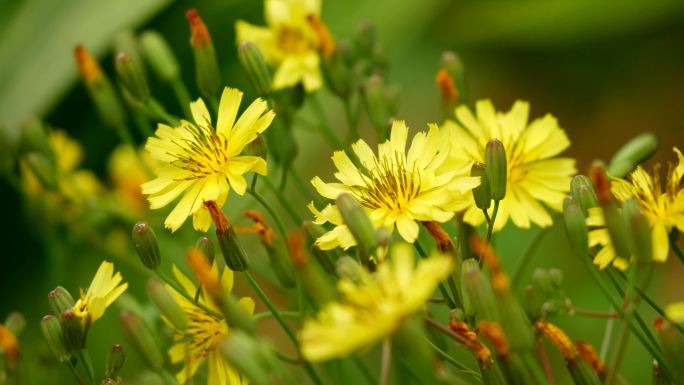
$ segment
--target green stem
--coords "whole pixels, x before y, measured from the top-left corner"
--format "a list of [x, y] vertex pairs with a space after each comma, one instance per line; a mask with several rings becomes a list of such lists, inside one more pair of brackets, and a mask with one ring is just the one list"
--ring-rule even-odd
[[491, 218], [487, 231], [486, 238], [487, 243], [490, 243], [491, 238], [495, 222], [498, 212], [499, 208], [500, 200], [495, 200], [494, 205], [493, 212]]
[[[536, 251], [544, 237], [547, 233], [549, 228], [541, 228], [535, 235], [530, 243], [525, 250], [522, 256], [519, 260], [515, 267], [511, 276], [513, 286], [514, 290], [519, 289], [522, 282], [522, 276], [525, 272], [529, 264], [534, 256]], [[556, 218], [553, 218], [554, 223]]]
[[440, 357], [455, 367], [461, 372], [469, 375], [478, 381], [481, 381], [481, 375], [477, 372], [465, 365], [456, 360], [445, 351], [440, 348], [427, 338], [426, 339], [427, 342]]
[[375, 383], [374, 379], [371, 372], [361, 360], [360, 358], [356, 356], [352, 356], [351, 359], [352, 361], [357, 367], [368, 383], [374, 385]]
[[[265, 293], [247, 270], [242, 272], [242, 273], [262, 301], [273, 315], [284, 331], [296, 347], [298, 352], [300, 351], [299, 343], [293, 332], [281, 316], [278, 311], [268, 298]], [[322, 382], [309, 362], [303, 360], [303, 364], [305, 369], [313, 381], [317, 384], [322, 385]]]
[[154, 271], [158, 277], [171, 287], [178, 293], [189, 301], [197, 306], [209, 314], [219, 319], [223, 319], [223, 316], [199, 302], [195, 303], [193, 296], [187, 293], [183, 289], [179, 284], [172, 280], [161, 271], [158, 269], [154, 270]]
[[[253, 315], [252, 317], [254, 321], [259, 321], [273, 316], [273, 312], [261, 312]], [[279, 313], [282, 317], [291, 318], [299, 318], [301, 314], [299, 312], [295, 311], [283, 311]]]
[[[674, 252], [678, 257], [683, 264], [684, 262], [684, 253], [679, 246], [675, 237], [672, 237], [671, 238], [671, 245]], [[673, 238], [675, 239], [672, 240], [672, 238]]]
[[254, 191], [256, 188], [256, 186], [258, 178], [258, 174], [254, 173], [252, 177], [252, 182], [251, 180], [250, 188], [249, 189]]
[[358, 127], [357, 120], [353, 111], [352, 105], [351, 98], [345, 98], [343, 101], [345, 113], [349, 127], [349, 134], [350, 138], [349, 142], [352, 143], [361, 137]]
[[293, 221], [297, 226], [301, 225], [303, 221], [301, 217], [294, 208], [289, 201], [285, 198], [283, 194], [279, 193], [277, 189], [270, 180], [269, 178], [263, 178], [265, 184], [272, 192], [274, 194]]
[[186, 86], [180, 77], [177, 77], [171, 80], [170, 84], [178, 102], [182, 109], [184, 116], [189, 119], [192, 115], [189, 106], [191, 101], [190, 96], [188, 90]]
[[[438, 287], [442, 295], [447, 302], [450, 309], [455, 309], [456, 307], [455, 301], [450, 297], [447, 290], [441, 281], [438, 286]], [[422, 259], [428, 258], [427, 254], [417, 240], [414, 244], [415, 249], [417, 250]]]
[[532, 375], [535, 379], [535, 384], [548, 384], [546, 376], [544, 372], [540, 366], [538, 361], [534, 359], [533, 355], [527, 354], [522, 354], [521, 356], [528, 370]]
[[179, 124], [179, 119], [166, 112], [166, 111], [159, 102], [152, 98], [151, 97], [144, 106], [147, 111], [151, 114], [157, 118], [162, 120], [168, 124], [175, 127]]
[[293, 357], [285, 354], [277, 350], [274, 350], [274, 355], [279, 359], [284, 362], [291, 364], [297, 365], [301, 364], [301, 360], [297, 357]]
[[70, 369], [76, 381], [79, 385], [86, 385], [85, 381], [81, 376], [78, 371], [75, 364], [76, 362], [75, 360], [71, 361], [71, 359], [67, 364], [67, 365]]
[[287, 232], [285, 228], [278, 215], [268, 203], [265, 199], [264, 199], [254, 190], [249, 189], [248, 192], [267, 210], [275, 222], [279, 232], [283, 240], [287, 240]]
[[84, 349], [79, 351], [78, 355], [85, 368], [85, 371], [88, 378], [88, 382], [93, 385], [97, 383], [95, 381], [94, 370], [89, 352], [88, 353], [87, 349]]
[[168, 372], [168, 371], [164, 369], [160, 369], [157, 373], [163, 380], [167, 385], [179, 385], [179, 384], [175, 377]]

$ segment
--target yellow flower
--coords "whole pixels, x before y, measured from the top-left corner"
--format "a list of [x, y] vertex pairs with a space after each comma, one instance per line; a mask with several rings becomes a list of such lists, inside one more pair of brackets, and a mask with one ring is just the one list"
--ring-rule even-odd
[[417, 312], [433, 293], [440, 281], [448, 276], [453, 267], [452, 259], [445, 255], [436, 255], [420, 261], [414, 267], [414, 257], [410, 244], [400, 243], [392, 247], [391, 260], [380, 264], [375, 274], [363, 271], [358, 280], [353, 281], [345, 277], [338, 280], [338, 289], [342, 297], [341, 301], [331, 303], [321, 310], [316, 319], [306, 319], [299, 335], [303, 357], [310, 361], [322, 361], [342, 357], [390, 335], [399, 328], [403, 320]]
[[267, 173], [267, 162], [260, 157], [239, 155], [246, 145], [256, 139], [257, 135], [267, 129], [275, 115], [263, 99], [256, 99], [236, 121], [243, 93], [237, 89], [225, 88], [221, 97], [216, 127], [212, 125], [209, 112], [201, 98], [190, 105], [195, 124], [182, 120], [179, 127], [175, 128], [162, 124], [159, 125], [154, 137], [149, 138], [145, 147], [153, 157], [166, 165], [155, 171], [158, 177], [142, 185], [142, 192], [147, 195], [152, 209], [164, 207], [184, 192], [184, 195], [165, 220], [165, 226], [173, 231], [177, 230], [185, 221], [188, 216], [193, 215], [194, 228], [201, 231], [207, 231], [212, 222], [209, 213], [203, 206], [204, 201], [216, 201], [219, 206], [223, 206], [231, 187], [238, 195], [243, 195], [248, 187], [243, 174], [253, 171], [263, 175]]
[[[556, 211], [562, 210], [562, 202], [569, 188], [572, 175], [576, 172], [574, 158], [554, 158], [569, 146], [569, 140], [552, 115], [548, 114], [529, 123], [529, 103], [518, 100], [508, 112], [496, 112], [490, 100], [481, 100], [476, 103], [476, 116], [465, 105], [459, 106], [455, 112], [458, 123], [451, 121], [445, 122], [445, 128], [449, 130], [452, 142], [452, 160], [460, 164], [464, 162], [484, 162], [485, 146], [492, 139], [499, 139], [504, 145], [507, 161], [507, 190], [505, 198], [501, 201], [494, 228], [495, 231], [501, 229], [510, 218], [516, 226], [529, 229], [531, 222], [543, 228], [552, 224], [552, 218], [541, 203]], [[485, 221], [484, 215], [471, 198], [463, 220], [473, 225], [479, 225]]]
[[266, 0], [264, 4], [267, 27], [258, 27], [241, 20], [235, 24], [238, 44], [249, 40], [260, 49], [268, 63], [277, 68], [273, 80], [273, 89], [279, 89], [289, 87], [301, 82], [308, 93], [321, 87], [322, 83], [317, 49], [320, 43], [316, 32], [308, 20], [311, 16], [318, 18], [321, 6], [319, 0]]
[[[164, 320], [174, 330], [176, 343], [167, 351], [172, 363], [183, 363], [183, 368], [175, 375], [181, 385], [194, 376], [200, 365], [206, 360], [208, 364], [208, 384], [221, 385], [248, 384], [246, 380], [226, 362], [217, 347], [222, 340], [229, 335], [230, 329], [225, 320], [217, 318], [167, 285], [169, 291], [178, 305], [184, 312], [189, 326], [184, 330], [176, 329], [170, 321]], [[194, 297], [197, 291], [195, 284], [174, 265], [173, 272], [177, 281], [189, 296]], [[225, 267], [220, 275], [221, 284], [225, 293], [231, 293], [233, 285], [233, 272]], [[248, 297], [243, 297], [238, 302], [248, 314], [253, 315], [255, 305], [254, 301]], [[219, 309], [210, 299], [205, 298], [203, 291], [199, 298], [198, 303], [218, 313]], [[212, 266], [211, 274], [219, 279], [219, 267], [215, 262]]]
[[[378, 146], [378, 157], [374, 154], [366, 142], [359, 140], [351, 146], [360, 161], [362, 168], [357, 168], [344, 151], [336, 151], [332, 159], [338, 171], [334, 176], [342, 183], [325, 183], [317, 176], [311, 181], [319, 194], [329, 199], [335, 199], [342, 193], [349, 193], [365, 207], [370, 218], [376, 227], [386, 227], [392, 231], [395, 226], [403, 239], [412, 244], [420, 233], [417, 221], [429, 221], [444, 222], [450, 220], [456, 211], [467, 207], [471, 189], [479, 184], [478, 178], [468, 177], [457, 177], [464, 171], [443, 167], [449, 152], [449, 142], [436, 125], [431, 125], [428, 132], [419, 132], [414, 136], [410, 148], [406, 151], [408, 129], [403, 121], [395, 121], [392, 126], [390, 139]], [[308, 206], [314, 214], [316, 224], [332, 223], [336, 227], [315, 241], [321, 249], [331, 249], [335, 247], [349, 248], [356, 243], [349, 230], [344, 224], [338, 209], [335, 205], [329, 204], [321, 211], [317, 210], [312, 203]]]
[[102, 316], [107, 308], [127, 289], [128, 283], [120, 284], [122, 280], [122, 276], [120, 272], [114, 273], [114, 267], [112, 263], [104, 260], [99, 267], [90, 285], [85, 291], [81, 289], [80, 298], [73, 306], [74, 314], [83, 320], [84, 323], [90, 323], [94, 322]]
[[138, 151], [139, 157], [130, 146], [125, 145], [121, 145], [114, 149], [107, 163], [109, 176], [114, 186], [113, 195], [114, 200], [120, 205], [127, 209], [136, 213], [141, 213], [145, 208], [145, 200], [141, 190], [141, 184], [150, 179], [151, 175], [141, 163], [141, 159], [147, 166], [156, 165], [156, 163], [146, 151]]
[[669, 320], [676, 323], [684, 324], [684, 301], [680, 301], [682, 302], [678, 302], [670, 304], [665, 307], [665, 312]]
[[[650, 223], [653, 247], [653, 259], [658, 262], [666, 262], [669, 252], [669, 243], [668, 234], [675, 228], [684, 233], [684, 157], [678, 148], [672, 148], [678, 158], [676, 164], [670, 164], [664, 191], [661, 185], [660, 178], [660, 164], [656, 165], [650, 174], [639, 165], [629, 176], [628, 180], [622, 179], [614, 179], [611, 184], [611, 191], [618, 201], [623, 202], [630, 199], [635, 199], [640, 205], [643, 213]], [[607, 231], [601, 209], [590, 209], [590, 214], [587, 221], [587, 225], [598, 227], [589, 233], [590, 246], [600, 245], [602, 248], [595, 257], [594, 261], [601, 269], [616, 259], [624, 268], [630, 256], [620, 256], [616, 258], [615, 251]]]

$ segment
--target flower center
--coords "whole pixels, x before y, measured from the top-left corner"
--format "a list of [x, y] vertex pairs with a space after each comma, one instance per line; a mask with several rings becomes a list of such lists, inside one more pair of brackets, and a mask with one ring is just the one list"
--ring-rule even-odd
[[223, 338], [227, 336], [227, 329], [223, 322], [198, 308], [186, 309], [186, 316], [188, 320], [188, 327], [184, 334], [191, 339], [188, 345], [189, 352], [193, 360], [201, 359], [216, 349], [217, 345]]
[[421, 189], [421, 178], [419, 173], [416, 169], [411, 170], [407, 169], [404, 157], [396, 152], [394, 158], [386, 157], [376, 161], [375, 166], [371, 169], [366, 169], [362, 176], [365, 184], [351, 187], [353, 193], [363, 206], [372, 209], [383, 208], [400, 211], [406, 208], [409, 202], [416, 197], [417, 197]]
[[302, 29], [283, 25], [277, 28], [276, 33], [277, 46], [284, 52], [292, 54], [303, 53], [313, 48], [313, 44], [306, 37]]
[[226, 165], [230, 158], [227, 153], [227, 147], [228, 143], [225, 137], [218, 134], [211, 128], [208, 132], [193, 126], [187, 128], [186, 132], [190, 133], [193, 137], [179, 141], [174, 141], [181, 151], [171, 152], [166, 153], [176, 158], [170, 163], [175, 166], [188, 171], [193, 175], [184, 180], [199, 179], [219, 173], [223, 173]]

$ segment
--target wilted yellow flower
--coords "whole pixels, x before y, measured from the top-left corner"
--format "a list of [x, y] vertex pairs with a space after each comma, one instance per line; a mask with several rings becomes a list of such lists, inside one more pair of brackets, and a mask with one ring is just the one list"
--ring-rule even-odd
[[149, 138], [145, 147], [153, 157], [166, 165], [156, 170], [157, 178], [145, 183], [141, 186], [153, 209], [164, 207], [177, 197], [184, 193], [182, 198], [165, 220], [165, 226], [173, 231], [177, 230], [185, 221], [188, 216], [193, 215], [194, 228], [201, 231], [207, 231], [211, 224], [211, 218], [203, 203], [207, 201], [215, 201], [219, 206], [223, 206], [231, 187], [238, 195], [243, 195], [248, 187], [243, 174], [253, 171], [263, 175], [267, 173], [267, 162], [261, 157], [239, 155], [245, 146], [256, 139], [257, 135], [267, 129], [275, 115], [264, 100], [257, 98], [236, 121], [243, 93], [237, 89], [225, 88], [220, 101], [218, 116], [215, 128], [212, 124], [209, 112], [201, 98], [191, 104], [191, 109], [195, 124], [182, 120], [179, 127], [175, 128], [162, 124], [159, 125], [154, 137]]
[[[465, 162], [484, 162], [485, 149], [488, 141], [498, 138], [503, 144], [506, 152], [507, 168], [507, 186], [505, 198], [501, 201], [494, 228], [495, 231], [501, 229], [510, 218], [517, 227], [528, 228], [532, 222], [543, 228], [552, 224], [552, 218], [541, 203], [556, 211], [561, 211], [563, 199], [569, 189], [571, 178], [576, 172], [574, 158], [554, 158], [569, 146], [569, 140], [552, 115], [548, 114], [529, 123], [529, 103], [518, 100], [508, 112], [497, 112], [489, 100], [481, 100], [476, 103], [476, 116], [464, 105], [459, 106], [455, 112], [458, 123], [448, 120], [444, 125], [452, 140], [451, 160], [461, 164]], [[473, 225], [479, 225], [485, 221], [484, 215], [472, 198], [464, 215], [464, 220]]]
[[[194, 376], [200, 365], [206, 360], [208, 364], [208, 384], [219, 385], [247, 384], [248, 382], [226, 362], [218, 349], [218, 344], [230, 334], [230, 329], [225, 320], [217, 318], [167, 285], [168, 290], [185, 314], [188, 324], [186, 330], [178, 330], [168, 319], [164, 321], [174, 330], [176, 343], [170, 348], [168, 352], [172, 363], [183, 363], [183, 368], [175, 375], [181, 385]], [[219, 275], [223, 291], [228, 294], [232, 291], [234, 275], [230, 269], [224, 268], [220, 275], [218, 264], [214, 263], [210, 273], [218, 279]], [[177, 281], [189, 296], [194, 297], [197, 292], [197, 286], [174, 265], [173, 272]], [[254, 301], [248, 297], [243, 297], [237, 302], [248, 314], [253, 315], [255, 305]], [[199, 296], [198, 303], [218, 313], [219, 309], [210, 299], [205, 298], [203, 291]]]
[[104, 260], [99, 267], [89, 287], [85, 290], [81, 290], [80, 297], [73, 307], [74, 314], [81, 319], [85, 323], [93, 323], [103, 315], [107, 307], [111, 305], [128, 287], [128, 283], [121, 284], [122, 276], [120, 272], [114, 273], [114, 267], [112, 263]]
[[320, 88], [322, 83], [319, 65], [320, 58], [318, 54], [319, 40], [317, 33], [308, 20], [312, 17], [319, 18], [321, 6], [320, 0], [265, 0], [264, 4], [267, 27], [258, 27], [241, 20], [235, 24], [238, 44], [249, 40], [260, 49], [268, 63], [277, 68], [273, 80], [273, 89], [279, 89], [289, 87], [301, 82], [308, 93]]
[[390, 335], [397, 330], [405, 319], [418, 311], [433, 293], [440, 281], [449, 275], [453, 267], [452, 259], [445, 255], [435, 255], [420, 261], [416, 265], [411, 246], [403, 242], [392, 247], [391, 259], [379, 265], [377, 272], [372, 274], [362, 270], [359, 278], [354, 281], [345, 277], [340, 279], [337, 286], [342, 297], [340, 301], [331, 303], [321, 310], [315, 319], [306, 319], [299, 335], [303, 357], [310, 361], [322, 361], [346, 356], [352, 352]]
[[[669, 252], [669, 243], [668, 234], [675, 228], [684, 233], [684, 157], [678, 148], [672, 148], [678, 158], [676, 164], [670, 164], [664, 191], [660, 179], [660, 164], [656, 165], [650, 175], [640, 165], [629, 175], [628, 179], [614, 179], [611, 184], [611, 193], [621, 202], [634, 198], [639, 204], [652, 229], [653, 259], [658, 262], [666, 262]], [[589, 234], [590, 246], [603, 246], [594, 259], [595, 264], [603, 268], [612, 262], [622, 269], [626, 268], [629, 256], [621, 256], [617, 257], [605, 224], [602, 211], [598, 208], [589, 209], [588, 225], [595, 227]]]
[[[358, 169], [344, 151], [336, 151], [332, 159], [338, 171], [334, 176], [342, 183], [325, 183], [317, 176], [311, 181], [319, 194], [329, 199], [336, 199], [341, 193], [350, 193], [367, 211], [371, 220], [376, 227], [385, 227], [391, 230], [395, 227], [406, 242], [412, 243], [417, 239], [419, 231], [418, 221], [444, 222], [450, 220], [456, 211], [467, 207], [471, 189], [479, 184], [478, 178], [457, 176], [464, 170], [444, 167], [449, 151], [449, 142], [437, 125], [431, 125], [428, 132], [420, 132], [415, 135], [407, 152], [408, 128], [403, 121], [395, 121], [392, 126], [390, 139], [378, 146], [377, 157], [365, 141], [359, 140], [351, 146], [362, 166]], [[319, 212], [312, 203], [308, 206], [314, 214], [316, 224], [332, 223], [336, 227], [315, 241], [322, 250], [336, 247], [348, 248], [357, 244], [335, 205], [329, 204]]]

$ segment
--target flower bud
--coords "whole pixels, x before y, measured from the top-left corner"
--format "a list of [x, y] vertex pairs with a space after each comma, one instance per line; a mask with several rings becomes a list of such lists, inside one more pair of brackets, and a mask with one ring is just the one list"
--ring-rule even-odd
[[633, 199], [629, 199], [623, 203], [622, 210], [623, 224], [626, 231], [628, 245], [631, 251], [631, 255], [636, 256], [639, 262], [649, 264], [653, 259], [653, 247], [651, 239], [651, 232], [650, 225], [647, 218], [642, 213], [639, 203]]
[[154, 270], [160, 265], [161, 259], [158, 245], [155, 234], [151, 226], [146, 222], [141, 221], [135, 224], [132, 231], [132, 237], [133, 245], [143, 265], [149, 269]]
[[465, 90], [464, 78], [464, 66], [458, 54], [454, 52], [450, 51], [446, 51], [442, 53], [441, 60], [441, 67], [447, 71], [451, 78], [455, 81], [457, 92]]
[[317, 246], [313, 242], [325, 234], [325, 230], [319, 225], [317, 225], [310, 221], [304, 221], [303, 227], [312, 243], [311, 249], [312, 253], [316, 258], [318, 262], [328, 274], [335, 274], [335, 263], [341, 256], [340, 249], [322, 250]]
[[647, 132], [638, 135], [633, 138], [618, 150], [614, 155], [608, 165], [608, 172], [612, 175], [618, 177], [625, 177], [641, 163], [646, 160], [655, 153], [658, 147], [658, 139], [653, 133]]
[[124, 364], [125, 358], [123, 347], [119, 344], [112, 345], [106, 362], [105, 371], [105, 377], [113, 379], [117, 377]]
[[84, 328], [80, 319], [71, 308], [61, 313], [60, 319], [60, 323], [64, 336], [65, 346], [69, 352], [76, 352], [84, 349], [85, 347], [88, 324], [87, 320]]
[[373, 75], [364, 81], [362, 89], [362, 95], [364, 99], [370, 121], [377, 131], [384, 134], [387, 130], [389, 125], [390, 115], [388, 104], [388, 99], [386, 93], [385, 80], [379, 75]]
[[485, 151], [485, 156], [486, 172], [489, 183], [492, 199], [496, 200], [500, 200], [504, 198], [506, 194], [507, 172], [507, 168], [506, 153], [503, 144], [497, 139], [492, 139], [487, 143]]
[[120, 314], [120, 320], [124, 336], [143, 359], [150, 370], [157, 371], [163, 367], [164, 363], [164, 358], [154, 338], [142, 319], [131, 311], [124, 310]]
[[231, 332], [225, 340], [219, 344], [219, 350], [225, 360], [241, 374], [248, 378], [251, 383], [258, 385], [268, 385], [274, 383], [272, 378], [273, 364], [273, 359], [270, 351], [270, 347], [258, 340], [254, 337], [240, 330], [236, 330]]
[[194, 247], [200, 250], [211, 264], [214, 262], [215, 254], [215, 248], [213, 243], [207, 236], [203, 236], [199, 238]]
[[163, 316], [178, 330], [185, 330], [187, 326], [186, 315], [161, 282], [153, 278], [149, 280], [146, 288], [148, 296]]
[[207, 97], [213, 96], [218, 90], [221, 85], [221, 75], [212, 39], [206, 26], [195, 9], [190, 9], [185, 13], [190, 25], [191, 33], [190, 43], [194, 54], [197, 86], [202, 94]]
[[467, 259], [463, 261], [461, 268], [461, 291], [463, 299], [463, 306], [466, 313], [470, 315], [475, 315], [478, 320], [484, 320], [499, 321], [500, 317], [498, 308], [496, 304], [493, 290], [490, 284], [480, 269], [477, 260], [473, 259]]
[[590, 367], [600, 378], [604, 378], [607, 372], [607, 368], [604, 361], [600, 357], [597, 353], [592, 345], [586, 342], [582, 341], [577, 341], [575, 345], [579, 354], [583, 361], [587, 363]]
[[669, 322], [662, 318], [657, 318], [654, 322], [655, 328], [659, 335], [663, 353], [671, 373], [674, 385], [684, 383], [684, 366], [680, 364], [684, 361], [684, 335], [680, 334], [678, 330]]
[[514, 351], [522, 353], [531, 351], [534, 344], [534, 338], [531, 323], [517, 299], [510, 290], [501, 292], [497, 292], [496, 299], [499, 311], [501, 323], [508, 338], [510, 346]]
[[570, 190], [572, 196], [579, 204], [586, 217], [589, 208], [598, 207], [599, 203], [591, 181], [587, 176], [582, 175], [578, 175], [572, 178]]
[[5, 320], [4, 327], [15, 336], [19, 336], [26, 327], [26, 320], [22, 314], [18, 312], [14, 311], [9, 314]]
[[65, 288], [58, 286], [48, 293], [48, 301], [51, 309], [54, 315], [59, 316], [66, 310], [73, 308], [75, 302], [73, 298], [69, 292]]
[[563, 272], [559, 269], [553, 268], [549, 268], [548, 272], [552, 285], [555, 289], [559, 289], [561, 286], [563, 282]]
[[93, 101], [100, 117], [105, 124], [110, 127], [116, 128], [125, 126], [126, 119], [124, 109], [120, 99], [110, 81], [102, 71], [95, 60], [83, 46], [79, 45], [75, 48], [75, 54], [77, 65], [82, 76], [90, 97]]
[[357, 242], [357, 246], [361, 253], [366, 258], [372, 256], [378, 245], [377, 233], [370, 219], [364, 209], [352, 195], [347, 193], [343, 193], [338, 196], [336, 200], [337, 206], [344, 221]]
[[314, 263], [310, 263], [308, 254], [304, 247], [304, 235], [300, 232], [294, 232], [290, 234], [288, 241], [288, 246], [298, 280], [302, 284], [304, 291], [310, 299], [314, 305], [320, 308], [327, 303], [335, 299], [335, 294], [325, 274], [319, 265]]
[[260, 51], [253, 43], [247, 41], [240, 44], [238, 48], [238, 59], [249, 80], [256, 91], [260, 96], [268, 95], [271, 90], [272, 79], [268, 68]]
[[350, 47], [348, 42], [337, 42], [329, 57], [324, 57], [322, 64], [322, 72], [332, 92], [342, 98], [348, 98], [354, 86], [352, 76], [348, 59]]
[[563, 205], [563, 211], [566, 233], [571, 246], [582, 258], [589, 256], [588, 237], [588, 229], [585, 220], [585, 216], [581, 208], [576, 199], [571, 196], [565, 198]]
[[208, 201], [203, 204], [209, 211], [212, 218], [216, 226], [216, 234], [220, 248], [227, 266], [234, 271], [243, 271], [249, 269], [249, 260], [232, 226], [217, 204], [213, 201]]
[[356, 260], [351, 257], [347, 256], [342, 256], [337, 260], [336, 265], [336, 271], [337, 275], [341, 278], [346, 278], [355, 283], [360, 283], [364, 278], [366, 272], [360, 264]]
[[254, 156], [262, 158], [265, 160], [267, 159], [268, 151], [267, 144], [262, 134], [257, 134], [257, 137], [251, 142], [247, 145], [246, 149], [247, 155]]
[[484, 163], [476, 162], [471, 169], [471, 176], [476, 177], [480, 177], [480, 184], [472, 190], [472, 193], [477, 207], [482, 210], [486, 210], [490, 207], [492, 195], [490, 189], [489, 181], [487, 175], [486, 165]]
[[142, 33], [140, 37], [140, 48], [143, 56], [156, 75], [162, 80], [168, 82], [180, 76], [180, 71], [178, 61], [168, 43], [161, 34], [156, 31], [149, 30]]
[[32, 172], [45, 188], [49, 190], [56, 190], [58, 185], [55, 166], [50, 160], [41, 154], [36, 152], [26, 153], [25, 160]]
[[45, 315], [41, 321], [41, 328], [43, 335], [56, 358], [61, 362], [69, 361], [70, 355], [67, 350], [63, 333], [59, 320], [54, 315]]
[[131, 56], [127, 53], [118, 53], [116, 58], [115, 67], [119, 81], [123, 87], [134, 100], [144, 103], [148, 101], [150, 97], [150, 90], [143, 72], [139, 63], [134, 62]]
[[125, 53], [130, 56], [133, 63], [142, 74], [144, 79], [147, 79], [146, 71], [136, 36], [132, 30], [128, 29], [120, 32], [115, 36], [114, 43], [114, 54]]
[[609, 234], [617, 256], [627, 258], [631, 255], [627, 241], [626, 232], [616, 201], [611, 191], [610, 181], [602, 165], [598, 164], [593, 164], [589, 170], [589, 176], [596, 190], [597, 197], [605, 219], [605, 224]]

